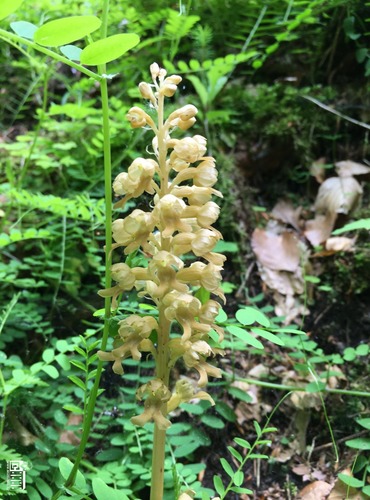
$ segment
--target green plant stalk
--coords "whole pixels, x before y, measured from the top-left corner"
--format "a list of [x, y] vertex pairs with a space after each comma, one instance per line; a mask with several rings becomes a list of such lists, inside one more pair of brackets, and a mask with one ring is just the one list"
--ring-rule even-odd
[[0, 38], [7, 42], [12, 41], [21, 44], [25, 45], [35, 50], [53, 58], [53, 59], [65, 64], [79, 71], [89, 77], [99, 82], [105, 80], [104, 76], [97, 74], [81, 65], [72, 61], [66, 57], [62, 56], [55, 52], [24, 38], [23, 38], [18, 35], [14, 34], [0, 28]]
[[[285, 395], [281, 399], [274, 408], [268, 418], [263, 428], [260, 436], [257, 436], [256, 440], [248, 451], [247, 455], [245, 457], [238, 468], [236, 472], [242, 471], [245, 464], [248, 460], [254, 450], [259, 443], [259, 439], [263, 434], [265, 429], [269, 426], [270, 422], [274, 415], [277, 410], [281, 405], [291, 394], [290, 392]], [[221, 495], [221, 500], [226, 499], [226, 495], [234, 484], [234, 480], [231, 479], [224, 492], [222, 496]]]
[[[109, 112], [108, 85], [107, 79], [102, 78], [100, 82], [102, 108], [103, 142], [104, 166], [105, 202], [106, 211], [105, 216], [105, 287], [109, 289], [111, 285], [112, 245], [112, 199], [111, 176], [111, 156], [110, 135]], [[74, 465], [65, 483], [66, 488], [70, 487], [74, 483], [80, 463], [83, 457], [90, 433], [101, 376], [103, 368], [103, 362], [99, 360], [94, 383], [89, 396], [87, 411], [83, 423], [83, 432]], [[106, 297], [104, 302], [105, 314], [103, 335], [101, 345], [101, 349], [105, 351], [109, 335], [109, 325], [111, 313], [111, 297]], [[107, 18], [109, 6], [109, 0], [104, 0], [102, 18], [101, 39], [106, 36], [107, 30]], [[99, 66], [98, 70], [103, 75], [106, 71], [106, 64]], [[54, 495], [53, 500], [57, 499], [63, 492], [60, 490]]]
[[[162, 500], [163, 496], [164, 480], [164, 468], [165, 452], [166, 430], [160, 430], [155, 422], [153, 445], [152, 460], [151, 483], [151, 491], [150, 500]], [[156, 371], [156, 377], [161, 379], [168, 388], [169, 383], [169, 354], [168, 345], [170, 333], [171, 322], [166, 318], [164, 313], [165, 307], [159, 304], [159, 318], [158, 322], [159, 326], [157, 346]], [[161, 174], [160, 195], [162, 198], [168, 191], [168, 172], [166, 166], [166, 157], [167, 151], [165, 143], [165, 132], [163, 124], [164, 120], [164, 97], [163, 95], [158, 98], [158, 137], [159, 165]], [[161, 246], [162, 250], [170, 251], [169, 240], [161, 237]], [[167, 415], [167, 404], [165, 403], [162, 408], [163, 415]]]

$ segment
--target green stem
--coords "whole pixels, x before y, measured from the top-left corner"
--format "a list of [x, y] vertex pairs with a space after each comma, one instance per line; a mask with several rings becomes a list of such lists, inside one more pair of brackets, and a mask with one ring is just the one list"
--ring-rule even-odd
[[57, 53], [33, 42], [17, 35], [2, 29], [0, 29], [0, 38], [8, 42], [10, 40], [29, 47], [35, 50], [53, 58], [53, 59], [65, 64], [79, 71], [87, 76], [92, 78], [97, 81], [103, 81], [105, 78], [102, 76], [89, 70], [80, 64], [76, 63], [65, 57], [60, 55]]
[[[105, 192], [105, 260], [105, 288], [111, 288], [111, 270], [112, 258], [111, 254], [112, 246], [112, 199], [111, 176], [111, 156], [110, 135], [109, 112], [108, 86], [107, 79], [102, 79], [100, 84], [102, 108], [103, 134], [104, 170]], [[65, 486], [67, 488], [73, 484], [89, 438], [99, 387], [103, 366], [103, 362], [99, 360], [94, 383], [89, 396], [87, 411], [83, 423], [83, 432], [74, 465], [66, 481]], [[108, 296], [104, 301], [105, 309], [104, 330], [101, 345], [101, 350], [105, 350], [108, 341], [111, 310], [111, 300]], [[109, 7], [109, 0], [104, 0], [102, 18], [103, 20], [101, 34], [101, 39], [106, 35], [107, 29], [107, 15]], [[100, 74], [106, 73], [106, 66], [104, 65], [98, 67]], [[54, 495], [52, 500], [56, 500], [63, 492], [60, 490]]]
[[[153, 444], [151, 482], [151, 491], [150, 500], [162, 500], [163, 496], [164, 480], [165, 443], [166, 441], [166, 430], [159, 429], [155, 422]], [[161, 379], [168, 388], [169, 382], [169, 354], [168, 345], [170, 333], [170, 323], [165, 316], [164, 307], [159, 310], [159, 324], [158, 341], [156, 367], [156, 377]], [[167, 402], [162, 407], [163, 414], [167, 415]]]

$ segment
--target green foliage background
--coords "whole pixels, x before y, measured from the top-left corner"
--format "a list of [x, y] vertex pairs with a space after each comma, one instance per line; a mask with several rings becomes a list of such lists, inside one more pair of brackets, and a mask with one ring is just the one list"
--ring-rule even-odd
[[[369, 3], [358, 0], [276, 0], [140, 1], [110, 1], [109, 34], [137, 33], [142, 42], [125, 57], [109, 64], [109, 73], [116, 75], [110, 83], [113, 177], [146, 149], [146, 133], [131, 130], [124, 116], [132, 105], [143, 105], [136, 84], [148, 78], [148, 66], [155, 61], [184, 78], [178, 104], [194, 103], [201, 111], [194, 132], [206, 135], [211, 153], [217, 158], [220, 175], [219, 188], [224, 194], [220, 229], [234, 251], [229, 254], [233, 266], [231, 290], [240, 286], [246, 266], [244, 256], [249, 251], [248, 236], [256, 223], [255, 205], [272, 205], [283, 192], [296, 195], [308, 207], [313, 198], [309, 167], [318, 156], [326, 156], [328, 165], [347, 158], [360, 161], [368, 155], [368, 131], [349, 124], [317, 108], [303, 96], [311, 96], [365, 123], [369, 117], [368, 77], [370, 72], [369, 31]], [[9, 398], [0, 457], [1, 461], [26, 457], [30, 464], [28, 499], [50, 498], [62, 478], [57, 459], [65, 455], [73, 460], [74, 443], [60, 440], [61, 429], [76, 431], [79, 427], [68, 419], [69, 410], [79, 415], [84, 412], [86, 394], [94, 376], [95, 350], [101, 329], [101, 301], [96, 292], [102, 287], [104, 246], [103, 160], [99, 90], [93, 81], [30, 50], [20, 51], [1, 40], [0, 47], [0, 205], [0, 305], [0, 363]], [[135, 428], [128, 422], [137, 405], [134, 398], [136, 387], [145, 382], [151, 361], [139, 365], [127, 362], [126, 383], [107, 369], [84, 469], [89, 484], [97, 477], [129, 498], [142, 498], [149, 481], [150, 431]], [[171, 457], [166, 470], [166, 498], [171, 499], [185, 486], [195, 488], [198, 498], [212, 494], [212, 482], [202, 488], [196, 476], [206, 467], [201, 460], [203, 447], [211, 446], [210, 434], [217, 429], [234, 429], [235, 413], [224, 400], [249, 400], [244, 394], [234, 392], [226, 385], [215, 389], [220, 399], [215, 413], [206, 414], [207, 404], [185, 408], [169, 434]], [[38, 25], [61, 16], [93, 14], [100, 15], [101, 1], [55, 0], [26, 1], [16, 13], [0, 23], [7, 30], [11, 21], [22, 19]], [[297, 344], [286, 335], [285, 342], [299, 361], [316, 355], [316, 363], [350, 364], [355, 389], [363, 355], [368, 355], [368, 348], [332, 354], [316, 343]], [[367, 239], [353, 261], [337, 260], [334, 264], [346, 281], [350, 265], [359, 270], [358, 291], [367, 294], [369, 286], [364, 274], [370, 259]], [[134, 295], [123, 298], [127, 310], [140, 310]], [[95, 496], [107, 494], [100, 483], [95, 483]], [[227, 346], [231, 351], [247, 348], [232, 342]], [[257, 348], [253, 355], [263, 355]], [[112, 336], [116, 323], [112, 320]]]

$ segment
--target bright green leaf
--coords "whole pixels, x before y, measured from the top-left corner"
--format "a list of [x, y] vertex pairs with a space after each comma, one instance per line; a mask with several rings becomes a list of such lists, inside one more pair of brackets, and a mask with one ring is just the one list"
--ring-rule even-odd
[[18, 35], [24, 38], [28, 39], [33, 40], [34, 36], [35, 33], [38, 28], [37, 26], [29, 22], [25, 21], [18, 21], [10, 24], [11, 27], [14, 32]]
[[[73, 465], [71, 461], [67, 458], [66, 457], [62, 457], [59, 461], [58, 466], [59, 466], [59, 470], [61, 474], [64, 479], [67, 479], [73, 467]], [[77, 471], [76, 479], [75, 481], [75, 485], [78, 489], [83, 490], [86, 488], [86, 481], [84, 477], [80, 471]]]
[[42, 359], [47, 363], [49, 363], [53, 361], [54, 357], [54, 350], [50, 348], [49, 348], [44, 351], [43, 351], [42, 355]]
[[263, 344], [257, 339], [255, 337], [245, 330], [239, 327], [231, 325], [232, 326], [227, 326], [227, 329], [231, 334], [245, 342], [245, 343], [253, 346], [259, 349], [264, 349]]
[[46, 365], [42, 367], [42, 370], [53, 379], [57, 379], [59, 377], [59, 373], [57, 369], [54, 366], [50, 365]]
[[258, 328], [252, 328], [252, 332], [275, 344], [281, 346], [285, 346], [285, 342], [281, 339], [276, 335], [268, 331]]
[[84, 413], [84, 411], [80, 408], [75, 405], [69, 404], [67, 404], [63, 406], [63, 409], [70, 411], [76, 414], [83, 415]]
[[220, 419], [212, 415], [203, 415], [201, 418], [202, 423], [207, 426], [213, 428], [217, 429], [221, 429], [225, 427], [225, 423]]
[[72, 382], [83, 390], [85, 391], [86, 390], [85, 383], [79, 378], [76, 376], [72, 375], [68, 377]]
[[269, 327], [270, 323], [269, 319], [259, 310], [255, 308], [251, 307], [247, 307], [238, 310], [235, 315], [237, 320], [244, 325], [250, 325], [256, 322], [261, 325], [265, 327]]
[[233, 456], [233, 457], [241, 463], [243, 460], [243, 458], [239, 452], [234, 448], [230, 446], [227, 447], [227, 448], [229, 451]]
[[236, 486], [238, 487], [242, 485], [244, 480], [244, 475], [242, 471], [237, 471], [234, 475], [233, 479]]
[[60, 50], [64, 56], [73, 61], [80, 62], [80, 58], [82, 50], [82, 49], [73, 45], [65, 45], [60, 47]]
[[222, 482], [222, 479], [218, 476], [214, 476], [213, 479], [214, 486], [218, 494], [221, 496], [224, 494], [225, 490], [225, 488]]
[[99, 65], [107, 63], [118, 58], [134, 47], [139, 43], [140, 39], [136, 34], [117, 34], [92, 43], [83, 49], [80, 59], [82, 64], [87, 65]]
[[86, 16], [72, 16], [50, 21], [39, 28], [35, 33], [34, 38], [35, 42], [43, 46], [56, 47], [63, 46], [80, 39], [97, 30], [101, 24], [101, 20], [95, 16], [91, 15]]
[[363, 486], [364, 486], [364, 482], [360, 480], [346, 474], [340, 473], [339, 472], [338, 476], [341, 481], [347, 485], [354, 488], [359, 488]]
[[225, 458], [220, 458], [220, 462], [224, 470], [229, 476], [231, 478], [233, 478], [234, 474], [234, 471], [230, 465]]
[[241, 438], [236, 437], [234, 440], [236, 443], [244, 448], [249, 449], [251, 448], [251, 446], [249, 442]]
[[370, 418], [364, 418], [356, 420], [357, 423], [366, 429], [370, 430]]
[[105, 500], [109, 498], [109, 500], [129, 500], [128, 496], [118, 490], [112, 488], [105, 484], [103, 480], [99, 478], [94, 478], [92, 481], [92, 485], [94, 494], [97, 500]]
[[370, 438], [357, 438], [346, 441], [345, 443], [348, 447], [360, 450], [370, 450]]
[[16, 11], [23, 1], [24, 0], [1, 0], [0, 7], [0, 20], [5, 18], [9, 15]]

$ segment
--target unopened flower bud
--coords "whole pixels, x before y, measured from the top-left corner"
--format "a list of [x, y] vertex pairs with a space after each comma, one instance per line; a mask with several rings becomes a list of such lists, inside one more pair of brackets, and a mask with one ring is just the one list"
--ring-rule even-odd
[[154, 94], [152, 90], [152, 89], [149, 84], [145, 82], [141, 82], [139, 85], [139, 89], [141, 94], [144, 99], [147, 99], [154, 103], [155, 100]]
[[160, 70], [160, 69], [157, 63], [154, 63], [150, 65], [150, 70], [153, 81], [154, 80], [158, 77]]

